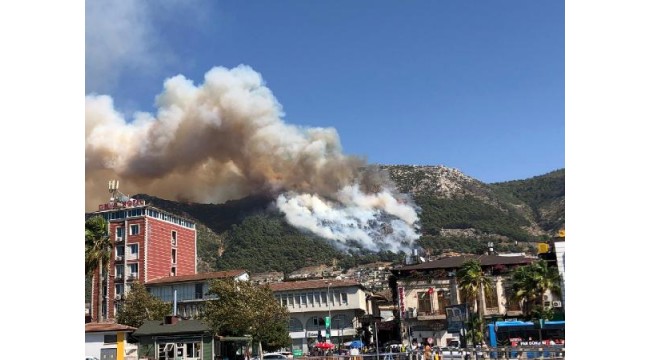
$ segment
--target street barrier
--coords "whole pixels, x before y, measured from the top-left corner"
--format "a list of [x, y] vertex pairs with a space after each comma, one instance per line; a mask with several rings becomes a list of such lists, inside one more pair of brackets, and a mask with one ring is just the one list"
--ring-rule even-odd
[[[506, 360], [538, 359], [549, 360], [565, 360], [565, 347], [550, 346], [548, 347], [505, 347], [474, 349], [443, 349], [439, 360], [485, 360], [489, 359]], [[433, 356], [429, 359], [425, 359], [422, 351], [412, 351], [408, 352], [385, 352], [377, 354], [375, 353], [364, 353], [357, 355], [340, 355], [336, 354], [320, 356], [306, 356], [294, 357], [294, 360], [397, 360], [433, 360]]]

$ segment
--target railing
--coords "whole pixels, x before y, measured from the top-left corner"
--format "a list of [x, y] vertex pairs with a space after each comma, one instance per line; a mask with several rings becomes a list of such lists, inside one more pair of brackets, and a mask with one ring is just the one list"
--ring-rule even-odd
[[[460, 360], [480, 360], [484, 359], [513, 360], [526, 359], [565, 360], [565, 348], [556, 346], [549, 346], [547, 347], [503, 347], [475, 349], [447, 349], [439, 350], [440, 359], [445, 360], [455, 359]], [[422, 351], [398, 352], [381, 352], [378, 354], [371, 351], [357, 355], [339, 355], [335, 353], [330, 355], [306, 356], [294, 357], [294, 359], [309, 360], [426, 360]], [[429, 359], [433, 360], [433, 352]]]

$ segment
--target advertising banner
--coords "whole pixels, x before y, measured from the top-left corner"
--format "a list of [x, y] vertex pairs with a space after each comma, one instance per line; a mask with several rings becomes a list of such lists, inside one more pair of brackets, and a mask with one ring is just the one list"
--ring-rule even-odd
[[460, 304], [456, 305], [448, 306], [445, 308], [447, 320], [447, 331], [451, 333], [460, 333], [461, 329], [463, 328], [463, 324], [467, 321], [468, 317], [468, 309], [467, 304]]

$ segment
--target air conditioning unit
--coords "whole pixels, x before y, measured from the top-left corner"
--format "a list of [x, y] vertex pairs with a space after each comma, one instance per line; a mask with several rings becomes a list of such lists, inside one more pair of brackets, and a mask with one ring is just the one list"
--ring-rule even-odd
[[118, 279], [122, 279], [123, 275], [122, 273], [119, 273], [115, 275], [115, 278]]
[[560, 301], [553, 301], [552, 304], [553, 307], [556, 308], [561, 308], [562, 306], [562, 302]]
[[122, 295], [120, 294], [116, 294], [115, 296], [115, 300], [120, 300], [122, 299]]
[[121, 256], [116, 256], [116, 261], [122, 261], [123, 257]]
[[119, 237], [114, 240], [117, 242], [122, 242], [123, 240], [123, 238]]

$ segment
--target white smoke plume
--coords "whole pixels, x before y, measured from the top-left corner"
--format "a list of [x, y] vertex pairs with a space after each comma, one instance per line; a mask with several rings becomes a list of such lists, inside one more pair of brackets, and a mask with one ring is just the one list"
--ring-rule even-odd
[[385, 175], [369, 169], [361, 158], [344, 155], [336, 130], [331, 128], [301, 128], [284, 122], [281, 107], [258, 73], [245, 65], [230, 69], [215, 67], [205, 74], [203, 84], [197, 86], [181, 75], [165, 80], [163, 92], [156, 98], [157, 114], [137, 113], [129, 121], [114, 108], [111, 97], [103, 95], [86, 95], [86, 210], [92, 210], [107, 197], [107, 180], [115, 178], [139, 192], [172, 199], [206, 203], [219, 203], [253, 194], [268, 193], [278, 195], [276, 204], [292, 225], [343, 243], [353, 240], [372, 250], [402, 250], [417, 237], [417, 214], [408, 199], [394, 192]]

